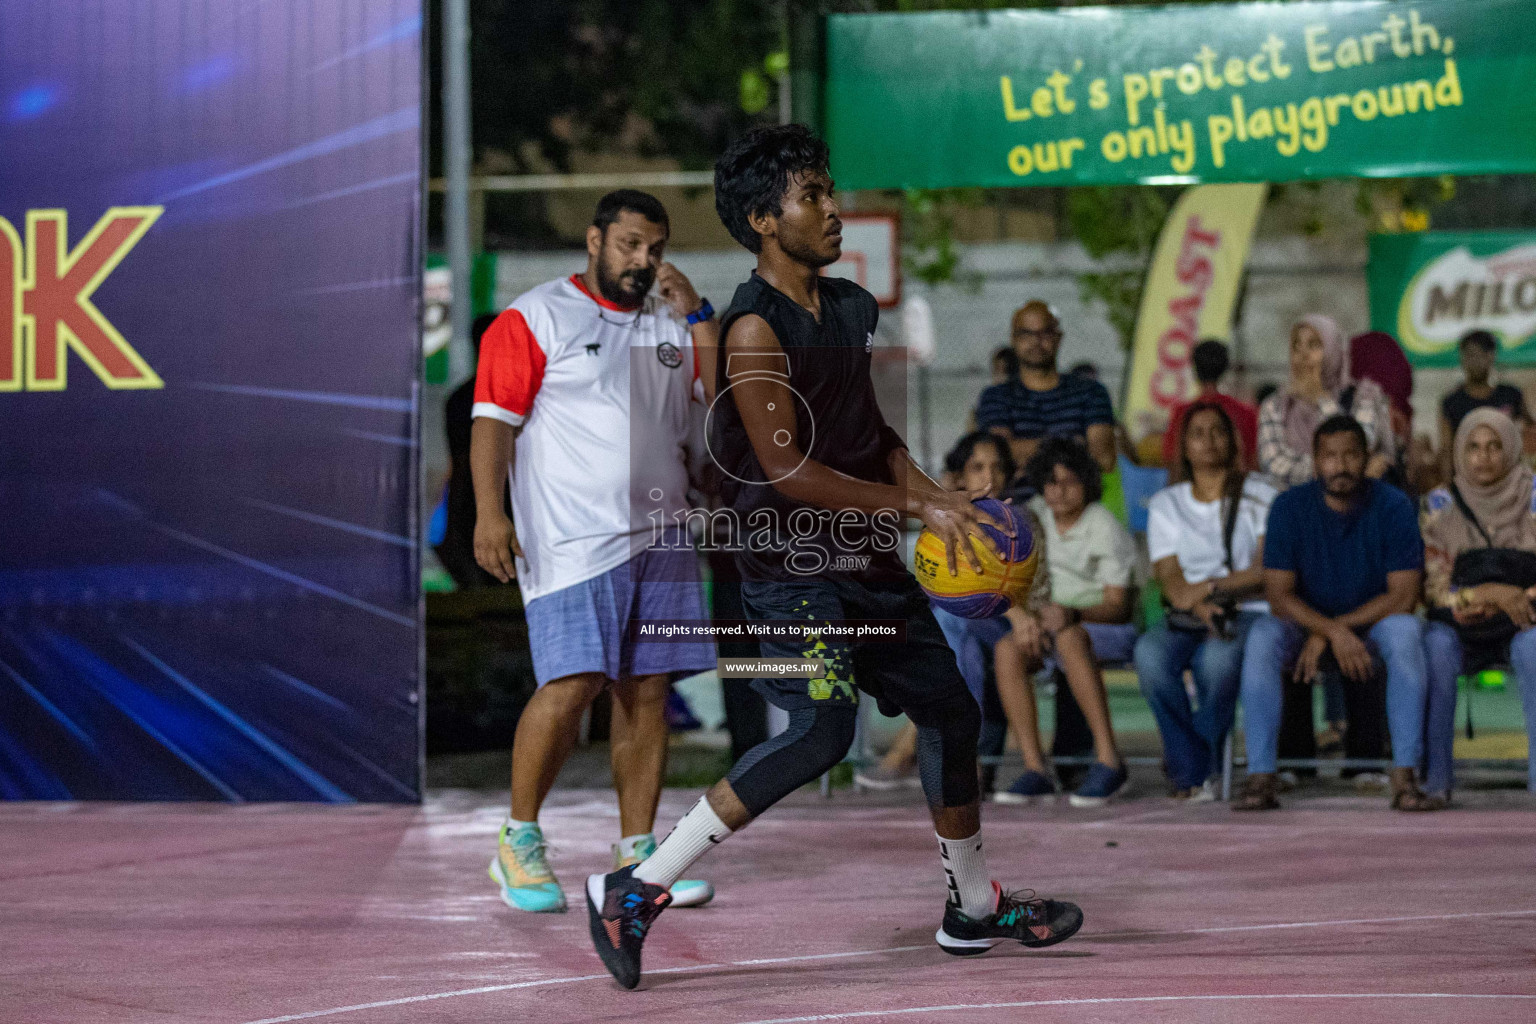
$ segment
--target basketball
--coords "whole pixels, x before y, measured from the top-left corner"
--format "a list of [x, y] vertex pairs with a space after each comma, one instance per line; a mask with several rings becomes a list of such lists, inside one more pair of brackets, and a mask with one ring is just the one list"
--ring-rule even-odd
[[1018, 509], [995, 499], [983, 498], [974, 504], [1000, 522], [1012, 520], [1016, 536], [1010, 538], [992, 526], [983, 525], [982, 529], [997, 545], [1001, 557], [976, 541], [971, 541], [983, 569], [977, 573], [962, 553], [957, 551], [957, 573], [950, 576], [943, 540], [925, 528], [916, 542], [913, 560], [914, 575], [935, 606], [965, 618], [992, 618], [1002, 615], [1012, 604], [1025, 602], [1039, 564], [1038, 549], [1027, 517]]

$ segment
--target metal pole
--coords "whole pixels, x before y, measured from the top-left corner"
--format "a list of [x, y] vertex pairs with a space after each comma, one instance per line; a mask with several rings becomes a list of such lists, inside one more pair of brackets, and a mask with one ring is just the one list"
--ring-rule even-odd
[[932, 460], [931, 439], [931, 427], [929, 377], [929, 368], [925, 365], [917, 365], [920, 426], [920, 448], [921, 462], [925, 472], [935, 473], [935, 466]]
[[[786, 67], [779, 78], [777, 91], [778, 119], [780, 124], [790, 124], [793, 120], [791, 76], [789, 67]], [[792, 0], [784, 0], [781, 11], [782, 15], [782, 39], [786, 54], [790, 53], [790, 25]]]
[[469, 180], [471, 151], [468, 0], [442, 0], [443, 26], [445, 193], [444, 220], [452, 293], [450, 308], [452, 333], [449, 345], [449, 380], [454, 384], [474, 374], [474, 358], [470, 335], [472, 312], [471, 254], [469, 236]]

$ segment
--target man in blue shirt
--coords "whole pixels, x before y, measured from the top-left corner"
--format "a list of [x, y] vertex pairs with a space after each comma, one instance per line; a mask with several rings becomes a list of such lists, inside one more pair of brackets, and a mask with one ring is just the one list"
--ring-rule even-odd
[[1062, 335], [1058, 318], [1048, 304], [1033, 299], [1014, 313], [1011, 328], [1011, 343], [1020, 365], [1020, 376], [989, 387], [982, 392], [976, 411], [977, 428], [1008, 438], [1017, 465], [1024, 466], [1045, 437], [1066, 436], [1083, 441], [1104, 472], [1112, 471], [1117, 463], [1113, 408], [1107, 390], [1100, 382], [1077, 373], [1061, 375], [1056, 368]]
[[1400, 491], [1365, 476], [1367, 441], [1361, 425], [1342, 413], [1323, 421], [1314, 434], [1313, 453], [1318, 479], [1283, 492], [1271, 506], [1264, 549], [1265, 589], [1272, 613], [1256, 620], [1247, 637], [1241, 683], [1249, 775], [1234, 810], [1260, 810], [1278, 808], [1276, 766], [1283, 687], [1287, 681], [1308, 685], [1328, 659], [1334, 660], [1349, 686], [1371, 681], [1378, 658], [1385, 666], [1388, 720], [1393, 752], [1392, 807], [1402, 810], [1434, 810], [1444, 805], [1421, 792], [1414, 776], [1424, 753], [1424, 733], [1429, 684], [1421, 623], [1412, 613], [1420, 598], [1425, 552], [1413, 503]]

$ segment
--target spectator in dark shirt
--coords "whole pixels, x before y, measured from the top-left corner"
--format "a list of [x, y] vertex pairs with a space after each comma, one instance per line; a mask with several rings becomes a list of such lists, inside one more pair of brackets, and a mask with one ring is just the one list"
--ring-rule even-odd
[[1278, 807], [1276, 765], [1283, 691], [1287, 681], [1307, 686], [1326, 665], [1335, 665], [1351, 687], [1370, 686], [1384, 668], [1387, 712], [1392, 751], [1392, 807], [1408, 811], [1437, 810], [1444, 802], [1425, 796], [1415, 776], [1425, 751], [1426, 717], [1431, 681], [1426, 664], [1423, 625], [1414, 615], [1423, 580], [1424, 549], [1414, 504], [1399, 490], [1366, 476], [1367, 442], [1364, 429], [1352, 418], [1340, 413], [1325, 420], [1315, 431], [1311, 460], [1318, 476], [1277, 496], [1270, 510], [1263, 554], [1265, 591], [1272, 611], [1253, 623], [1246, 640], [1241, 678], [1249, 775], [1234, 810], [1260, 810]]
[[1033, 299], [1015, 312], [1012, 321], [1012, 346], [1021, 366], [1020, 378], [991, 386], [982, 392], [976, 411], [976, 427], [1008, 438], [1017, 464], [1026, 464], [1045, 437], [1070, 437], [1084, 442], [1103, 471], [1112, 471], [1117, 461], [1113, 406], [1103, 384], [1076, 374], [1060, 374], [1056, 367], [1062, 336], [1058, 317], [1045, 302]]
[[994, 351], [991, 360], [991, 380], [994, 385], [1018, 380], [1020, 372], [1020, 366], [1018, 358], [1011, 347], [1003, 346]]
[[1492, 385], [1490, 379], [1495, 363], [1497, 340], [1488, 330], [1473, 330], [1464, 335], [1459, 342], [1460, 363], [1464, 374], [1464, 383], [1442, 399], [1441, 406], [1439, 449], [1445, 478], [1450, 480], [1454, 438], [1462, 420], [1472, 410], [1482, 407], [1494, 407], [1523, 427], [1531, 422], [1523, 394], [1518, 388], [1505, 384]]
[[1428, 435], [1414, 436], [1412, 428], [1413, 415], [1411, 401], [1414, 385], [1412, 367], [1397, 340], [1386, 332], [1370, 331], [1354, 336], [1349, 343], [1350, 374], [1354, 380], [1373, 380], [1379, 385], [1389, 402], [1390, 418], [1396, 443], [1396, 460], [1382, 478], [1415, 500], [1439, 483], [1438, 462]]
[[[450, 394], [445, 406], [445, 427], [450, 460], [450, 474], [447, 484], [447, 526], [443, 541], [433, 548], [443, 566], [461, 590], [496, 584], [495, 578], [479, 566], [474, 558], [473, 539], [477, 514], [469, 458], [472, 421], [471, 412], [474, 402], [475, 376], [471, 377]], [[477, 360], [482, 337], [498, 314], [483, 314], [472, 322], [472, 337]]]

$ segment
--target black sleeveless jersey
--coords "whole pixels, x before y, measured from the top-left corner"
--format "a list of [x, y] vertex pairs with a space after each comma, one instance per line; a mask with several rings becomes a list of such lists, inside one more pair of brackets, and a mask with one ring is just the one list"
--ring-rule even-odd
[[787, 358], [786, 366], [770, 367], [759, 357], [751, 361], [753, 375], [787, 372], [794, 398], [799, 446], [808, 457], [847, 475], [873, 482], [894, 483], [887, 461], [890, 452], [907, 446], [886, 423], [877, 404], [870, 371], [879, 304], [869, 292], [847, 279], [824, 277], [819, 282], [821, 321], [754, 272], [737, 290], [722, 320], [717, 399], [710, 416], [709, 450], [721, 474], [724, 505], [734, 511], [734, 524], [742, 533], [734, 547], [744, 580], [780, 580], [828, 575], [864, 577], [906, 572], [899, 559], [902, 519], [897, 515], [874, 520], [862, 513], [836, 512], [789, 499], [769, 484], [748, 439], [730, 391], [724, 343], [731, 325], [744, 314], [757, 314], [771, 327]]

